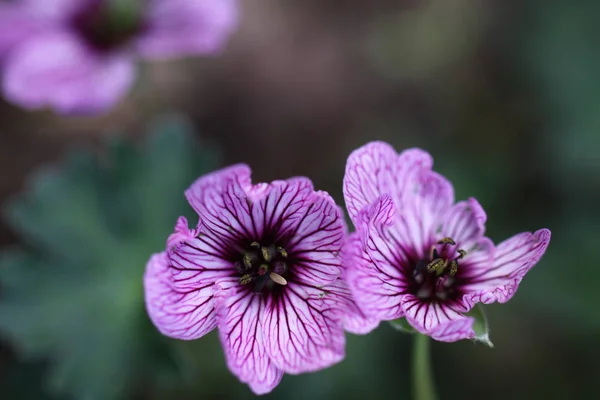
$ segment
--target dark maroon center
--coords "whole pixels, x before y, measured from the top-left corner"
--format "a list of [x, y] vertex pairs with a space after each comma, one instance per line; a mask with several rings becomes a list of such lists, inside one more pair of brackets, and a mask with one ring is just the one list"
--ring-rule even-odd
[[445, 238], [430, 247], [425, 258], [415, 260], [412, 264], [412, 279], [409, 286], [410, 293], [414, 294], [421, 299], [431, 301], [444, 301], [455, 298], [460, 294], [457, 286], [459, 267], [459, 261], [467, 254], [464, 250], [458, 249], [453, 239], [449, 238]]
[[138, 17], [129, 15], [119, 17], [111, 11], [107, 1], [97, 1], [92, 5], [85, 8], [76, 14], [71, 21], [72, 28], [83, 38], [90, 47], [102, 52], [116, 49], [125, 45], [144, 29], [142, 19]]
[[239, 282], [243, 285], [253, 285], [253, 289], [254, 293], [277, 291], [281, 288], [287, 285], [287, 280], [290, 276], [289, 259], [289, 254], [284, 248], [276, 244], [266, 244], [253, 241], [240, 255], [240, 259], [234, 262], [235, 270], [240, 275]]

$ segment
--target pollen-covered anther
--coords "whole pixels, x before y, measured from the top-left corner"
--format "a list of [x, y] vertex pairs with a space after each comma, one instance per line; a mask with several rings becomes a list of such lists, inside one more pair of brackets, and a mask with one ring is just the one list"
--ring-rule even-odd
[[457, 252], [459, 253], [459, 257], [457, 257], [457, 260], [460, 259], [464, 258], [467, 254], [467, 252], [466, 251], [462, 249], [458, 249]]
[[288, 254], [286, 250], [282, 247], [278, 246], [276, 250], [283, 258], [287, 258], [288, 256]]
[[434, 259], [434, 260], [427, 264], [427, 268], [426, 266], [428, 272], [436, 272], [439, 274], [441, 274], [446, 266], [446, 262], [443, 259], [439, 258]]
[[270, 261], [272, 257], [270, 252], [268, 248], [266, 247], [262, 247], [261, 249], [261, 253], [264, 260], [264, 261], [268, 262]]
[[283, 286], [287, 285], [287, 280], [280, 275], [274, 272], [271, 272], [269, 276], [272, 281], [278, 284]]
[[452, 238], [448, 237], [445, 237], [438, 241], [438, 244], [447, 244], [454, 245], [456, 244], [454, 240]]
[[458, 271], [458, 263], [456, 260], [452, 260], [450, 263], [449, 268], [449, 275], [452, 276], [456, 275], [456, 274]]
[[250, 274], [246, 274], [242, 276], [241, 276], [239, 280], [239, 283], [243, 285], [245, 285], [249, 283], [253, 280], [253, 278]]
[[260, 244], [256, 241], [255, 241], [251, 243], [250, 246], [251, 247], [260, 248]]
[[252, 255], [248, 253], [246, 253], [243, 257], [243, 262], [246, 269], [250, 269], [252, 266]]

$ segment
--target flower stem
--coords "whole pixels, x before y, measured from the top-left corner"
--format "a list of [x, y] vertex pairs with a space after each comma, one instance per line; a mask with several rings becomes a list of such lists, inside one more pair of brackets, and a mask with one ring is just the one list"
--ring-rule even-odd
[[421, 334], [414, 334], [413, 363], [413, 396], [414, 400], [436, 400], [438, 396], [436, 396], [430, 357], [430, 344], [429, 337]]

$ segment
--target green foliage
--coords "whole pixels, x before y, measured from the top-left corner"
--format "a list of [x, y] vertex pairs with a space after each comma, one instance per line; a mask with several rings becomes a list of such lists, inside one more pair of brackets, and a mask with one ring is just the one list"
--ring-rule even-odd
[[47, 359], [51, 362], [48, 384], [57, 392], [66, 392], [79, 399], [109, 399], [127, 397], [136, 381], [143, 379], [158, 387], [163, 383], [159, 377], [169, 377], [176, 369], [176, 357], [171, 342], [159, 334], [151, 325], [144, 310], [142, 280], [145, 264], [151, 254], [160, 251], [178, 216], [190, 212], [182, 193], [196, 177], [215, 167], [215, 157], [209, 149], [197, 149], [185, 123], [175, 118], [168, 118], [156, 123], [147, 141], [139, 149], [116, 137], [111, 138], [100, 157], [85, 149], [72, 153], [60, 166], [42, 171], [30, 183], [28, 189], [7, 208], [6, 218], [15, 231], [19, 233], [27, 247], [7, 250], [0, 254], [0, 281], [2, 285], [0, 308], [0, 335], [8, 339], [23, 357], [37, 359]]

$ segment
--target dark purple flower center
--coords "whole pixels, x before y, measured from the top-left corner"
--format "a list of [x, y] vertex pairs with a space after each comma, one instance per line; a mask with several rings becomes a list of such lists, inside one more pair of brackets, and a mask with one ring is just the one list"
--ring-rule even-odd
[[459, 261], [467, 254], [464, 250], [458, 249], [453, 239], [449, 238], [444, 238], [431, 247], [425, 259], [416, 260], [413, 264], [411, 284], [409, 288], [411, 292], [421, 299], [435, 301], [439, 300], [444, 301], [456, 297], [458, 293], [456, 286], [457, 279], [456, 275], [459, 270]]
[[112, 11], [107, 1], [96, 1], [90, 6], [84, 8], [73, 17], [71, 21], [71, 26], [87, 44], [95, 50], [103, 52], [113, 50], [121, 47], [125, 45], [145, 28], [142, 20], [139, 16], [130, 14], [120, 16]]
[[234, 263], [235, 269], [240, 275], [239, 282], [243, 285], [253, 285], [253, 292], [258, 293], [265, 291], [272, 291], [278, 288], [287, 285], [287, 281], [286, 277], [289, 277], [289, 254], [284, 248], [275, 244], [263, 245], [254, 240], [245, 250], [241, 255], [241, 259]]

